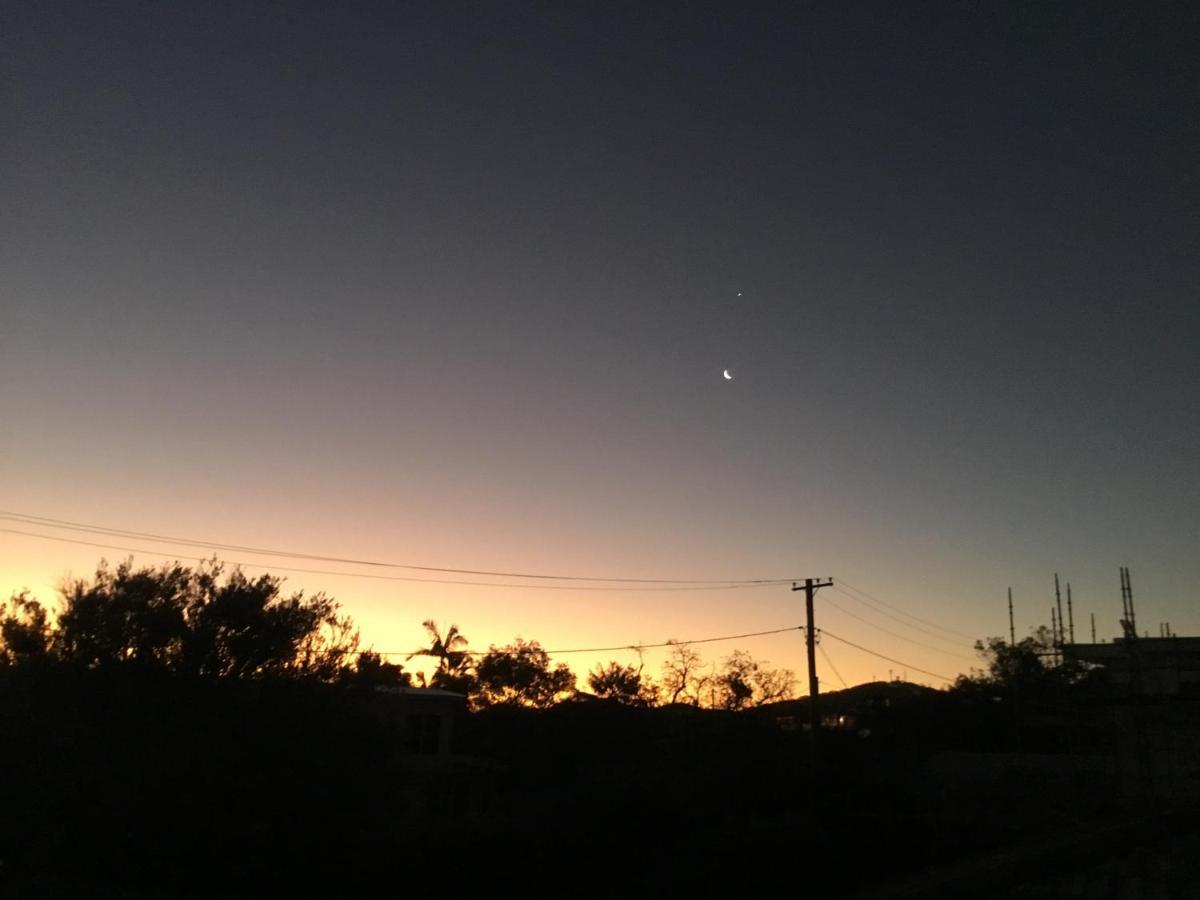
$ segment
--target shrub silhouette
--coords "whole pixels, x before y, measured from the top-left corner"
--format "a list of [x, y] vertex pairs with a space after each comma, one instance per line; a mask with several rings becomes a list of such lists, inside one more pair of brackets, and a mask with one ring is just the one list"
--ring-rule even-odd
[[52, 628], [42, 606], [24, 594], [12, 597], [0, 626], [0, 661], [13, 665], [45, 658], [87, 669], [133, 666], [218, 678], [301, 677], [327, 681], [335, 680], [357, 653], [358, 635], [335, 601], [321, 593], [306, 598], [301, 591], [284, 596], [281, 578], [265, 575], [252, 579], [236, 568], [226, 575], [223, 566], [215, 560], [190, 568], [177, 564], [137, 568], [128, 560], [112, 568], [102, 560], [91, 580], [76, 579], [63, 586], [63, 606]]

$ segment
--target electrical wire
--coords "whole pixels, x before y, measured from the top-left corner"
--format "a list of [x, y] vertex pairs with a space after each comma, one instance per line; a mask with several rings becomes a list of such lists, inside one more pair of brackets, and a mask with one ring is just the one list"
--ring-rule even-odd
[[[669, 640], [664, 642], [647, 644], [643, 643], [604, 647], [557, 649], [543, 650], [549, 656], [580, 653], [638, 651], [675, 646], [686, 646], [751, 638], [804, 630], [804, 626], [792, 626], [783, 628], [764, 631], [687, 640]], [[333, 650], [315, 651], [318, 653], [349, 656], [360, 656], [370, 654], [381, 656], [437, 656], [420, 650], [414, 651], [382, 650], [366, 649], [349, 651], [345, 650]], [[452, 652], [466, 656], [484, 656], [493, 651], [460, 650]]]
[[[862, 596], [856, 597], [850, 594], [845, 594], [861, 603], [870, 606], [872, 602], [893, 610], [915, 621], [950, 634], [958, 638], [973, 642], [977, 638], [973, 636], [922, 618], [903, 609], [878, 598], [868, 592], [849, 583], [839, 577], [836, 582], [840, 592], [847, 593], [841, 588], [847, 588]], [[908, 625], [919, 630], [924, 630], [912, 625]], [[876, 610], [885, 615], [881, 610]]]
[[[580, 653], [615, 652], [627, 650], [637, 651], [675, 646], [689, 646], [693, 644], [713, 643], [779, 634], [804, 629], [804, 626], [793, 626], [783, 628], [750, 633], [686, 640], [669, 640], [665, 642], [646, 644], [630, 644], [619, 646], [546, 650], [547, 655], [558, 655]], [[361, 651], [365, 652], [374, 652], [380, 655], [391, 655], [408, 654], [410, 651]], [[482, 656], [491, 651], [465, 651], [456, 651], [471, 656]]]
[[[435, 584], [504, 589], [570, 591], [629, 592], [685, 592], [751, 589], [778, 586], [776, 582], [756, 581], [741, 583], [693, 583], [664, 586], [660, 583], [653, 583], [647, 586], [615, 585], [610, 586], [590, 585], [557, 585], [490, 582], [348, 572], [301, 568], [255, 562], [223, 560], [230, 565], [296, 573], [415, 583]], [[0, 528], [0, 532], [131, 553], [204, 562], [213, 558], [168, 554], [158, 551], [37, 533], [8, 528]]]
[[843, 607], [826, 596], [823, 602], [845, 614], [893, 637], [936, 652], [970, 662], [977, 662], [975, 658], [930, 644], [911, 638], [871, 621]]
[[817, 646], [826, 662], [842, 684], [844, 688], [848, 690], [849, 686], [836, 667], [833, 663], [827, 652], [822, 644], [817, 643]]
[[338, 557], [182, 538], [156, 533], [134, 531], [8, 511], [0, 511], [0, 518], [28, 525], [36, 525], [115, 537], [139, 538], [162, 543], [286, 558], [385, 568], [395, 568], [449, 574], [559, 581], [574, 581], [645, 584], [712, 585], [785, 584], [799, 580], [794, 578], [714, 579], [668, 579], [559, 575], [440, 567]]
[[841, 589], [836, 584], [832, 587], [845, 597], [863, 605], [874, 612], [899, 624], [935, 639], [960, 648], [964, 646], [964, 641], [958, 638], [952, 638], [906, 621], [853, 594]]
[[918, 672], [938, 678], [952, 684], [955, 679], [942, 674], [930, 671], [911, 664], [874, 651], [834, 634], [826, 629], [822, 628], [821, 634], [835, 639], [861, 651]]

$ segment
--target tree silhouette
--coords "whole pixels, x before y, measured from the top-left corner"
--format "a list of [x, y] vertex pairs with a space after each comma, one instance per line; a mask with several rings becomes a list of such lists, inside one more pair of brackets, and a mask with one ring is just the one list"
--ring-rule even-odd
[[796, 679], [795, 674], [792, 670], [784, 668], [776, 669], [768, 669], [764, 660], [757, 668], [752, 678], [755, 691], [754, 698], [755, 705], [763, 705], [788, 699], [793, 696]]
[[537, 641], [526, 642], [519, 637], [509, 646], [498, 648], [492, 645], [476, 666], [477, 692], [474, 699], [480, 705], [520, 705], [544, 708], [551, 706], [561, 697], [575, 690], [575, 676], [565, 664], [559, 664], [551, 670], [549, 656]]
[[1029, 636], [1014, 644], [1000, 637], [991, 637], [975, 643], [975, 649], [985, 664], [985, 670], [973, 669], [969, 675], [960, 675], [955, 683], [956, 690], [966, 693], [980, 690], [991, 691], [1002, 688], [1016, 689], [1027, 699], [1047, 695], [1058, 686], [1073, 684], [1087, 678], [1089, 667], [1076, 661], [1055, 662], [1055, 641], [1050, 629], [1040, 625]]
[[186, 616], [196, 584], [195, 573], [179, 564], [165, 565], [158, 569], [134, 569], [130, 559], [111, 570], [103, 559], [90, 582], [82, 579], [70, 580], [63, 588], [64, 607], [58, 618], [55, 641], [59, 655], [66, 661], [90, 667], [103, 667], [121, 663], [134, 663], [172, 668], [179, 666], [188, 627]]
[[625, 665], [612, 661], [603, 667], [598, 665], [596, 669], [588, 674], [588, 685], [597, 696], [615, 700], [623, 705], [644, 707], [653, 705], [657, 701], [658, 688], [648, 679], [644, 679], [641, 668]]
[[735, 710], [748, 706], [753, 696], [754, 690], [752, 680], [754, 666], [748, 655], [740, 651], [735, 652], [728, 658], [722, 671], [716, 678], [719, 695], [717, 703], [720, 708]]
[[747, 651], [735, 650], [724, 662], [723, 670], [716, 678], [718, 694], [716, 704], [722, 708], [734, 710], [790, 698], [795, 678], [791, 670], [766, 668], [766, 662], [758, 663]]
[[701, 655], [687, 644], [672, 640], [667, 642], [671, 648], [669, 658], [664, 662], [661, 685], [664, 696], [670, 698], [665, 702], [672, 703], [684, 702], [696, 706], [701, 706], [703, 693], [709, 684], [708, 676], [700, 674], [703, 663]]
[[430, 638], [430, 646], [413, 652], [406, 659], [411, 659], [416, 656], [429, 656], [438, 659], [438, 666], [429, 681], [429, 686], [466, 693], [473, 687], [473, 679], [470, 672], [470, 654], [463, 649], [470, 643], [453, 623], [443, 636], [434, 619], [427, 619], [422, 624]]
[[155, 568], [134, 568], [130, 559], [111, 569], [103, 559], [91, 580], [71, 580], [62, 587], [63, 607], [51, 629], [40, 605], [23, 595], [12, 599], [2, 624], [3, 659], [16, 662], [42, 652], [54, 659], [87, 668], [138, 665], [219, 678], [296, 676], [328, 681], [337, 678], [356, 652], [358, 636], [349, 617], [339, 615], [338, 603], [320, 593], [307, 598], [300, 592], [284, 597], [281, 591], [282, 579], [266, 575], [251, 580], [237, 568], [224, 577], [223, 566], [214, 559], [193, 569], [174, 563]]
[[52, 637], [46, 611], [36, 600], [30, 598], [26, 590], [10, 597], [4, 617], [0, 621], [0, 664], [23, 665], [45, 661], [50, 655]]
[[403, 666], [389, 662], [381, 654], [371, 651], [360, 652], [352, 670], [346, 670], [345, 680], [352, 684], [365, 687], [411, 685], [411, 675], [403, 669]]
[[337, 603], [321, 593], [307, 599], [298, 593], [286, 598], [280, 595], [281, 579], [267, 575], [251, 580], [239, 570], [232, 571], [223, 585], [203, 572], [199, 590], [187, 608], [188, 632], [185, 655], [187, 666], [200, 674], [240, 677], [263, 675], [306, 674], [328, 680], [337, 675], [358, 643], [349, 620], [337, 616]]

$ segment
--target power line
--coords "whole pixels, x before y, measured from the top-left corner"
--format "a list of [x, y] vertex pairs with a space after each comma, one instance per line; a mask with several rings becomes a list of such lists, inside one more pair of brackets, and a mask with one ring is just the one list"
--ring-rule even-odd
[[404, 569], [449, 574], [559, 581], [576, 581], [645, 584], [713, 585], [783, 584], [793, 582], [795, 578], [713, 579], [665, 579], [563, 575], [483, 570], [441, 567], [329, 556], [201, 540], [186, 539], [157, 533], [141, 532], [8, 511], [0, 511], [0, 518], [29, 525], [36, 525], [110, 536], [140, 538], [158, 542], [216, 550], [253, 553], [258, 555], [375, 567]]
[[[835, 586], [835, 589], [845, 597], [865, 606], [872, 611], [901, 625], [940, 641], [959, 647], [963, 646], [963, 641], [957, 638], [952, 638], [906, 621], [878, 607], [864, 599]], [[921, 642], [912, 641], [916, 644]], [[909, 641], [909, 638], [902, 638]]]
[[977, 662], [974, 658], [911, 638], [887, 628], [857, 614], [826, 598], [825, 602], [842, 613], [894, 637], [924, 648], [970, 662]]
[[[753, 581], [741, 583], [677, 583], [673, 586], [664, 586], [660, 583], [653, 583], [649, 586], [554, 585], [488, 582], [349, 572], [301, 568], [255, 562], [223, 560], [230, 565], [296, 573], [402, 582], [466, 586], [473, 587], [530, 590], [625, 592], [684, 592], [751, 589], [778, 586], [774, 581]], [[210, 561], [209, 557], [170, 554], [160, 551], [109, 544], [0, 527], [0, 532], [130, 553], [203, 562]]]
[[832, 668], [833, 672], [841, 683], [842, 688], [850, 688], [850, 685], [846, 684], [846, 679], [841, 677], [841, 672], [838, 671], [838, 666], [833, 665], [833, 660], [829, 659], [829, 655], [821, 644], [817, 644], [817, 649], [821, 651], [821, 655], [824, 656], [824, 661], [828, 662], [830, 668]]
[[[549, 655], [558, 655], [578, 653], [614, 652], [626, 650], [636, 651], [674, 646], [682, 646], [735, 640], [779, 634], [799, 630], [803, 630], [803, 626], [792, 626], [773, 630], [689, 640], [670, 640], [665, 642], [646, 644], [630, 644], [619, 646], [549, 650], [544, 651]], [[458, 651], [465, 655], [482, 656], [491, 651], [465, 651]], [[410, 651], [369, 651], [384, 655], [406, 654]]]
[[940, 679], [952, 684], [955, 679], [938, 673], [923, 669], [911, 664], [874, 651], [836, 635], [826, 629], [821, 629], [821, 635], [829, 636], [861, 651], [905, 667]]
[[870, 601], [896, 611], [905, 616], [923, 624], [940, 630], [969, 641], [977, 639], [973, 636], [922, 618], [899, 607], [882, 600], [870, 593], [847, 582], [839, 577], [837, 582], [841, 587], [850, 589], [863, 597], [851, 597], [866, 605], [870, 605]]
[[[675, 646], [721, 642], [786, 633], [792, 631], [803, 630], [803, 626], [791, 626], [772, 630], [687, 640], [670, 640], [659, 643], [640, 643], [606, 647], [555, 649], [543, 651], [550, 656], [579, 653], [615, 652], [628, 650], [637, 651]], [[317, 651], [323, 653], [350, 656], [373, 654], [381, 656], [397, 656], [436, 655], [426, 653], [421, 650], [410, 651], [364, 649], [351, 651], [337, 650]], [[462, 650], [453, 652], [468, 656], [483, 656], [493, 651]]]

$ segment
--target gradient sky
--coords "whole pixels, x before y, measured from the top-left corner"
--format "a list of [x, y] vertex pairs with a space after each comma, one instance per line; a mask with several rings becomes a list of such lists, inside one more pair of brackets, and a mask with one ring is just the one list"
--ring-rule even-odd
[[[834, 577], [963, 636], [956, 644], [902, 626], [838, 591], [819, 594], [818, 625], [912, 665], [952, 675], [971, 665], [970, 638], [1007, 633], [1006, 588], [1013, 586], [1020, 632], [1048, 620], [1056, 571], [1073, 586], [1077, 632], [1095, 611], [1101, 638], [1118, 632], [1118, 565], [1131, 566], [1141, 627], [1200, 634], [1200, 306], [1200, 14], [1194, 4], [458, 4], [9, 4], [0, 16], [0, 509], [121, 528], [329, 555], [451, 567], [652, 578]], [[289, 573], [288, 585], [335, 595], [380, 650], [419, 644], [422, 618], [458, 623], [476, 649], [520, 635], [559, 648], [742, 633], [802, 623], [802, 595], [786, 590], [601, 593], [468, 588]], [[124, 553], [0, 532], [0, 586], [52, 598], [58, 579]], [[802, 637], [791, 634], [704, 648], [712, 660], [737, 647], [802, 672]], [[828, 655], [850, 683], [905, 669], [827, 639]], [[204, 551], [129, 540], [145, 564]]]

